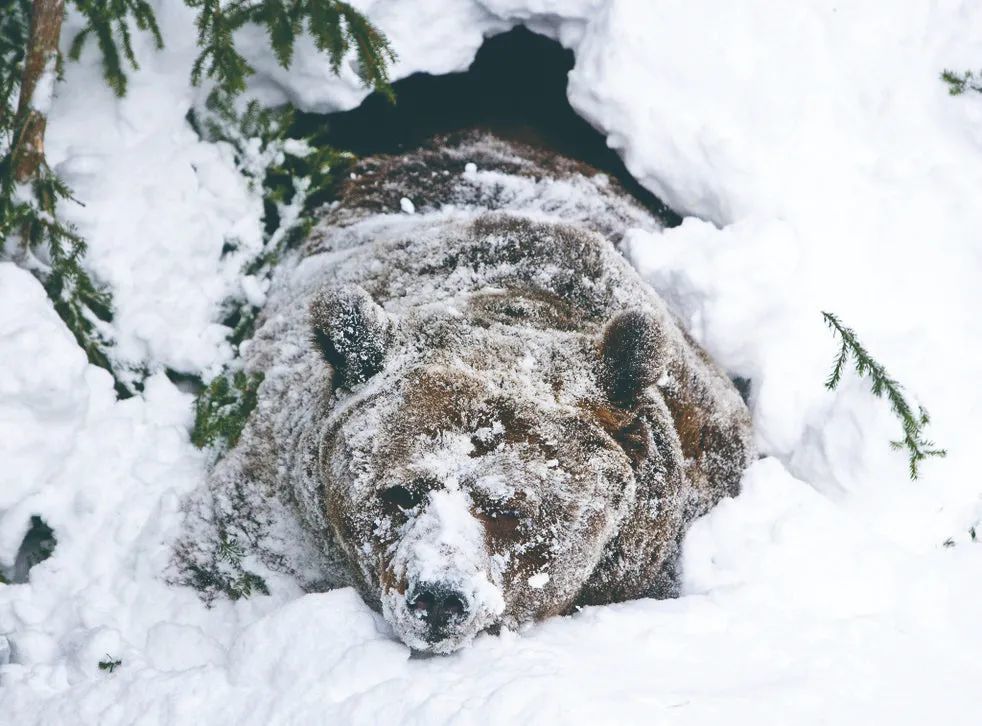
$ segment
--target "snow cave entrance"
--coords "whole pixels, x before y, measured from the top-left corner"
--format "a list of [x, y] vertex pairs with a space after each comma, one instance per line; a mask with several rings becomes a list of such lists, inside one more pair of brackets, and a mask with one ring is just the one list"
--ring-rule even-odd
[[680, 217], [630, 175], [617, 153], [607, 146], [605, 137], [574, 112], [566, 96], [567, 75], [574, 65], [574, 54], [552, 40], [520, 27], [486, 39], [467, 72], [438, 75], [417, 73], [392, 84], [398, 101], [393, 105], [379, 94], [372, 94], [354, 110], [332, 114], [299, 114], [296, 123], [301, 130], [325, 132], [328, 143], [362, 157], [378, 153], [393, 153], [413, 149], [434, 135], [469, 128], [484, 128], [502, 137], [543, 147], [584, 162], [613, 177], [669, 227], [681, 223]]

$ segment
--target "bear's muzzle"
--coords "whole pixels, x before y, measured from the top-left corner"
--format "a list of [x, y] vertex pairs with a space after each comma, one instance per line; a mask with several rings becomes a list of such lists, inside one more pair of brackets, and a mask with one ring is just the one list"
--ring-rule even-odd
[[430, 492], [428, 504], [408, 524], [399, 541], [394, 545], [389, 566], [398, 584], [382, 591], [383, 613], [399, 637], [413, 649], [422, 652], [447, 653], [457, 649], [497, 622], [504, 608], [500, 573], [488, 553], [482, 524], [471, 515], [469, 497], [457, 488]]

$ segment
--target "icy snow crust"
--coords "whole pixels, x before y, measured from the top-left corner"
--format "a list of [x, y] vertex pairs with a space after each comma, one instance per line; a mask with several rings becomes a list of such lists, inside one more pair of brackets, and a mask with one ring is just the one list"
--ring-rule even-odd
[[[982, 365], [978, 230], [982, 229], [982, 97], [949, 98], [938, 71], [977, 68], [982, 40], [982, 4], [972, 0], [843, 3], [583, 0], [380, 0], [360, 3], [388, 34], [401, 57], [395, 75], [465, 70], [485, 36], [520, 22], [560, 40], [577, 55], [568, 93], [575, 108], [605, 132], [637, 178], [690, 216], [680, 228], [626, 236], [631, 259], [718, 362], [753, 381], [750, 402], [762, 461], [749, 468], [738, 497], [723, 502], [691, 528], [684, 548], [683, 597], [590, 608], [516, 634], [477, 638], [471, 646], [445, 658], [415, 659], [352, 588], [306, 595], [287, 577], [271, 582], [273, 594], [204, 607], [194, 592], [162, 581], [182, 520], [181, 501], [204, 482], [205, 464], [187, 439], [192, 399], [158, 375], [139, 398], [116, 402], [108, 375], [88, 365], [30, 274], [0, 263], [0, 557], [9, 566], [33, 512], [42, 515], [59, 537], [56, 552], [21, 585], [0, 587], [0, 631], [9, 640], [11, 662], [0, 667], [0, 721], [21, 724], [587, 723], [976, 725], [980, 714], [982, 553], [967, 531], [980, 520], [978, 444], [982, 397], [975, 380]], [[46, 147], [50, 161], [86, 206], [64, 208], [89, 243], [88, 264], [116, 290], [117, 332], [129, 356], [185, 370], [213, 371], [228, 359], [218, 305], [239, 287], [240, 260], [220, 257], [227, 237], [251, 255], [260, 243], [262, 202], [235, 170], [229, 150], [199, 141], [184, 119], [198, 92], [187, 83], [196, 38], [190, 11], [180, 2], [155, 2], [167, 48], [158, 53], [145, 33], [131, 34], [141, 69], [131, 73], [128, 96], [117, 100], [105, 86], [98, 51], [91, 43], [55, 89]], [[898, 425], [862, 380], [846, 379], [835, 394], [822, 389], [834, 346], [817, 313], [837, 312], [933, 414], [932, 435], [950, 451], [911, 486], [903, 458], [888, 449]], [[365, 95], [349, 65], [339, 78], [305, 40], [289, 73], [276, 68], [259, 29], [252, 57], [263, 96], [323, 111], [354, 107]], [[107, 653], [124, 661], [111, 675], [96, 666]], [[65, 42], [83, 25], [69, 10]]]
[[[201, 524], [181, 548], [183, 579], [200, 587], [203, 572], [219, 583], [226, 567], [214, 544], [231, 538], [267, 567], [297, 576], [306, 589], [354, 584], [407, 644], [420, 651], [450, 652], [491, 626], [515, 627], [583, 605], [675, 592], [678, 545], [686, 524], [724, 496], [735, 494], [740, 475], [751, 459], [749, 413], [730, 382], [681, 331], [662, 302], [596, 229], [620, 238], [624, 218], [656, 231], [660, 225], [604, 177], [551, 157], [552, 171], [530, 160], [545, 153], [473, 133], [438, 140], [420, 153], [365, 160], [299, 256], [278, 271], [257, 331], [243, 358], [246, 371], [264, 373], [258, 409], [235, 451], [219, 465], [211, 484], [217, 506], [195, 502]], [[626, 401], [611, 402], [600, 352], [606, 322], [625, 310], [653, 319], [658, 351], [645, 351], [653, 382]], [[358, 338], [389, 337], [383, 369], [366, 382], [344, 385], [316, 347], [314, 329], [375, 349]], [[430, 585], [460, 594], [467, 614], [445, 633], [434, 634], [411, 607], [417, 592]], [[384, 323], [361, 330], [322, 299], [355, 289]], [[411, 193], [419, 200], [418, 212], [390, 211]], [[393, 486], [412, 502], [385, 502]], [[393, 203], [388, 212], [375, 212], [386, 194]], [[293, 503], [301, 521], [289, 524]], [[311, 531], [294, 539], [285, 530]]]

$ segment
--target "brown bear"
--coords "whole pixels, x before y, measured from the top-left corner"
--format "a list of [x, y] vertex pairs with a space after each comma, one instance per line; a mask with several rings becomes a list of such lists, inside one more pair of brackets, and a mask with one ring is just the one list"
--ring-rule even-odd
[[189, 581], [206, 590], [284, 572], [308, 590], [353, 585], [414, 651], [453, 652], [483, 631], [519, 626], [576, 608], [677, 592], [679, 547], [687, 525], [725, 496], [734, 495], [753, 452], [749, 411], [730, 380], [685, 332], [662, 301], [617, 251], [616, 244], [628, 227], [657, 228], [660, 223], [609, 179], [580, 164], [479, 133], [443, 138], [410, 155], [373, 157], [360, 163], [303, 248], [277, 271], [256, 335], [243, 350], [245, 370], [264, 373], [257, 407], [238, 444], [213, 470], [208, 495], [191, 507], [199, 524], [181, 545], [179, 564]]

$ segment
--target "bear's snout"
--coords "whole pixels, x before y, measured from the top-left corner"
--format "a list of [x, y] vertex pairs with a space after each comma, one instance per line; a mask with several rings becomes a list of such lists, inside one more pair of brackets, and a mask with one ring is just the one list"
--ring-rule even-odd
[[426, 503], [404, 525], [399, 540], [391, 547], [391, 558], [382, 567], [392, 574], [382, 579], [385, 584], [380, 598], [386, 618], [403, 641], [418, 652], [451, 653], [497, 621], [504, 608], [501, 569], [490, 556], [483, 526], [471, 513], [472, 503], [468, 494], [457, 487], [449, 486], [429, 492]]
[[431, 583], [425, 583], [418, 586], [407, 598], [407, 606], [414, 617], [426, 624], [432, 642], [436, 642], [444, 639], [449, 629], [466, 619], [469, 611], [464, 594], [447, 585]]

